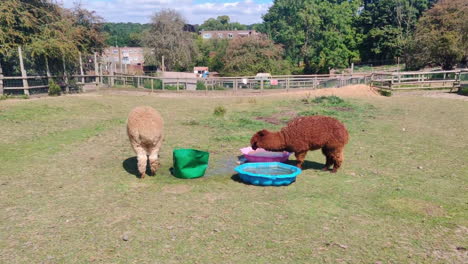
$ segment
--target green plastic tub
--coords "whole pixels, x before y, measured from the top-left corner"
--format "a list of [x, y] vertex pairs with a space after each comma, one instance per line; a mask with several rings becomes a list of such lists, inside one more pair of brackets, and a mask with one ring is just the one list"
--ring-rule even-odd
[[175, 177], [186, 179], [196, 178], [204, 176], [206, 170], [208, 166], [209, 154], [208, 152], [192, 149], [175, 149], [173, 152], [173, 173]]

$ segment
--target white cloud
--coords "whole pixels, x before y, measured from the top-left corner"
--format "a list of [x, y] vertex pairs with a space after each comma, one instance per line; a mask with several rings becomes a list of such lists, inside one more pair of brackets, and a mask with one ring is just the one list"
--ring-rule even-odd
[[257, 3], [253, 0], [235, 1], [222, 3], [216, 2], [209, 2], [209, 0], [205, 3], [199, 4], [195, 4], [193, 0], [58, 0], [62, 1], [65, 7], [71, 7], [74, 3], [78, 2], [86, 9], [94, 11], [108, 22], [136, 22], [145, 23], [149, 22], [152, 14], [162, 9], [171, 8], [179, 11], [191, 24], [200, 24], [208, 18], [222, 15], [226, 15], [230, 16], [231, 20], [244, 24], [261, 23], [261, 16], [266, 13], [272, 3]]

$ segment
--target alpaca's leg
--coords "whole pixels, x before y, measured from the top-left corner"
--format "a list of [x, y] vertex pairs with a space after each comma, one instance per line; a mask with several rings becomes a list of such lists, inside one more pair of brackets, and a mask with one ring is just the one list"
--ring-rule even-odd
[[149, 158], [149, 160], [151, 171], [153, 175], [155, 174], [157, 169], [160, 167], [159, 154], [160, 148], [162, 144], [162, 137], [161, 137], [157, 144], [152, 150], [150, 153]]
[[302, 166], [304, 162], [307, 152], [307, 151], [303, 152], [296, 152], [295, 155], [297, 161], [297, 165], [296, 165], [297, 167], [302, 169]]
[[138, 170], [140, 174], [142, 179], [144, 178], [146, 174], [147, 160], [147, 154], [145, 150], [140, 146], [138, 146], [134, 148], [137, 155], [138, 165]]
[[326, 163], [324, 167], [321, 169], [324, 171], [328, 171], [330, 166], [334, 165], [333, 164], [333, 159], [331, 157], [330, 150], [324, 147], [323, 149], [322, 147], [322, 152], [326, 157]]
[[344, 148], [339, 148], [335, 150], [331, 153], [331, 155], [333, 162], [333, 168], [331, 172], [334, 173], [340, 168], [342, 163], [344, 159]]

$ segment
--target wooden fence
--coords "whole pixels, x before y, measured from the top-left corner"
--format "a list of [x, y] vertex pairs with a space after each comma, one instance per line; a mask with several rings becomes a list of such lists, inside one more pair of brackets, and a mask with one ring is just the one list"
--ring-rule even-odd
[[240, 77], [196, 78], [167, 78], [147, 76], [117, 75], [109, 74], [111, 75], [84, 75], [62, 76], [54, 76], [2, 77], [0, 74], [0, 83], [4, 93], [13, 94], [24, 94], [28, 95], [38, 93], [45, 93], [48, 89], [48, 80], [52, 79], [60, 85], [64, 92], [74, 92], [92, 84], [97, 86], [118, 87], [127, 87], [144, 88], [153, 90], [198, 91], [220, 90], [245, 91], [252, 91], [302, 89], [315, 89], [340, 87], [353, 84], [365, 84], [369, 82], [369, 76], [361, 75], [326, 75], [274, 76], [266, 78], [259, 78], [254, 76]]
[[381, 89], [390, 91], [446, 88], [452, 90], [457, 89], [464, 84], [468, 85], [468, 69], [462, 70], [426, 72], [388, 72], [367, 74], [339, 75], [290, 75], [261, 78], [254, 76], [236, 77], [200, 78], [168, 78], [145, 76], [121, 75], [123, 74], [97, 75], [49, 76], [4, 77], [0, 73], [0, 94], [25, 94], [46, 93], [48, 89], [48, 80], [52, 79], [60, 85], [64, 92], [70, 92], [81, 91], [85, 86], [127, 87], [144, 88], [153, 90], [197, 91], [221, 90], [246, 91], [284, 90], [303, 89], [335, 88], [355, 84], [370, 84]]
[[392, 72], [372, 73], [370, 84], [381, 89], [392, 91], [410, 90], [433, 89], [450, 89], [451, 91], [459, 89], [462, 84], [468, 83], [468, 69], [463, 69], [459, 70], [424, 72]]

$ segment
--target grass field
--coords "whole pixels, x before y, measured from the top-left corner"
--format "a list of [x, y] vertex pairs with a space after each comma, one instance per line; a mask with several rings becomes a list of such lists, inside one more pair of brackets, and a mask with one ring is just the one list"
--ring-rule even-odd
[[[463, 101], [435, 98], [413, 97], [383, 97], [325, 100], [302, 97], [170, 98], [105, 93], [24, 100], [4, 100], [0, 105], [0, 263], [467, 263], [468, 233], [468, 103]], [[285, 187], [256, 187], [239, 182], [233, 171], [240, 147], [247, 146], [251, 135], [259, 129], [278, 129], [292, 116], [324, 113], [336, 117], [347, 125], [351, 139], [345, 151], [345, 163], [337, 174], [320, 171], [325, 159], [319, 151], [308, 153], [304, 171], [292, 185]], [[156, 176], [141, 180], [136, 177], [136, 160], [127, 139], [125, 126], [127, 113], [136, 105], [150, 105], [159, 110], [166, 121], [166, 136], [161, 155], [162, 167]], [[177, 179], [169, 174], [172, 161], [172, 151], [176, 146], [207, 150], [211, 153], [210, 166], [205, 177], [192, 180]], [[228, 112], [223, 116], [212, 115], [216, 106], [223, 106]]]

